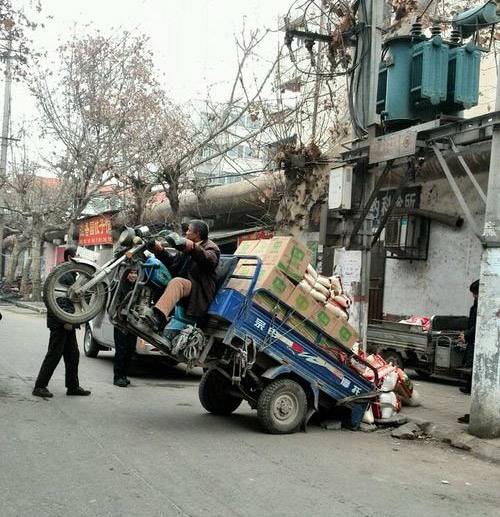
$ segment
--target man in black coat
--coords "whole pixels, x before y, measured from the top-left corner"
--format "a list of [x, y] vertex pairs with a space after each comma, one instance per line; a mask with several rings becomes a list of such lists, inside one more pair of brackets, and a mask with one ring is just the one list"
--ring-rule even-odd
[[[479, 280], [476, 280], [471, 284], [469, 289], [473, 296], [474, 302], [470, 309], [467, 328], [461, 336], [466, 345], [465, 355], [464, 353], [463, 367], [472, 369], [473, 365], [477, 315], [479, 284]], [[471, 394], [472, 382], [472, 371], [467, 376], [467, 382], [465, 387], [460, 388], [460, 391], [467, 394]], [[466, 414], [462, 417], [458, 418], [458, 421], [462, 423], [469, 423], [469, 414]]]
[[204, 221], [194, 220], [189, 223], [185, 238], [185, 247], [184, 251], [174, 255], [169, 254], [157, 241], [151, 249], [158, 259], [164, 263], [174, 277], [169, 283], [153, 309], [147, 314], [147, 320], [154, 330], [159, 332], [164, 328], [170, 313], [179, 302], [185, 307], [187, 317], [202, 318], [206, 315], [208, 308], [216, 293], [216, 270], [220, 257], [220, 251], [217, 245], [208, 238], [208, 226]]
[[[48, 350], [40, 369], [32, 394], [39, 397], [50, 398], [54, 395], [47, 388], [54, 371], [62, 358], [64, 359], [65, 367], [65, 383], [68, 396], [89, 396], [91, 392], [80, 387], [78, 376], [79, 352], [76, 336], [75, 327], [70, 324], [65, 323], [57, 319], [53, 313], [47, 308], [47, 326], [50, 331]], [[76, 252], [74, 248], [67, 248], [64, 252], [64, 261], [68, 261], [72, 257], [76, 256]], [[71, 285], [72, 281], [68, 278], [68, 284]]]
[[[114, 369], [114, 385], [121, 387], [126, 387], [131, 383], [127, 377], [132, 358], [136, 348], [137, 338], [136, 336], [124, 330], [114, 327], [114, 342], [115, 346]], [[127, 293], [131, 291], [137, 279], [137, 270], [132, 270], [128, 272], [125, 282], [121, 285], [120, 299], [123, 299]]]

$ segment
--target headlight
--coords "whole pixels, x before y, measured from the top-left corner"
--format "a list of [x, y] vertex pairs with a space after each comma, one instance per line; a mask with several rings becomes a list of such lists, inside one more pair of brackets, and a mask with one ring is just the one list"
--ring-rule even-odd
[[133, 238], [136, 236], [135, 231], [131, 228], [126, 228], [126, 229], [122, 231], [118, 240], [118, 244], [123, 247], [128, 247], [132, 246], [133, 242]]
[[145, 238], [150, 235], [149, 227], [144, 225], [140, 226], [138, 226], [134, 228], [136, 235], [144, 239]]

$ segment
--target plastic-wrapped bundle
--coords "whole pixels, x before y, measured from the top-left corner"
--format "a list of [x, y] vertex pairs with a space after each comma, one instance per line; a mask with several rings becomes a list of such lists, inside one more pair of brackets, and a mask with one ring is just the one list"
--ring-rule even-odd
[[310, 285], [306, 280], [302, 280], [299, 284], [299, 286], [315, 300], [321, 303], [325, 303], [327, 301], [327, 297], [324, 293], [319, 291], [315, 289], [315, 287]]
[[329, 297], [330, 293], [328, 289], [323, 285], [315, 280], [312, 276], [307, 273], [304, 275], [304, 279], [311, 288], [323, 294], [325, 299], [324, 298], [324, 302]]
[[330, 301], [329, 301], [325, 304], [325, 308], [332, 313], [338, 318], [342, 318], [342, 319], [346, 320], [348, 319], [348, 315], [347, 314], [342, 308], [335, 304], [330, 303]]
[[330, 288], [335, 294], [336, 295], [341, 295], [343, 291], [341, 283], [340, 278], [336, 276], [332, 276], [328, 279], [330, 283]]

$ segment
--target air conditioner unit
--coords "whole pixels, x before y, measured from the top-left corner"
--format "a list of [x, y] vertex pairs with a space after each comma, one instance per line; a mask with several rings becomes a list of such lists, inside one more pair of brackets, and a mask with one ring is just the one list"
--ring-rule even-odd
[[329, 186], [328, 209], [342, 209], [346, 210], [351, 209], [353, 173], [353, 167], [348, 165], [342, 165], [344, 166], [334, 168], [330, 171]]

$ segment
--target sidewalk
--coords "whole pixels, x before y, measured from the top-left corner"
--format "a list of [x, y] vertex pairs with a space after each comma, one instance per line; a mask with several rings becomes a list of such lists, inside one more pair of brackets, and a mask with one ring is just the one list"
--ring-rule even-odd
[[15, 306], [31, 310], [40, 314], [46, 314], [47, 310], [43, 302], [35, 302], [23, 301], [18, 299], [14, 299], [9, 297], [4, 297], [0, 296], [0, 302], [11, 304]]
[[418, 378], [413, 378], [415, 387], [421, 396], [422, 406], [418, 407], [403, 407], [401, 414], [407, 416], [409, 420], [418, 423], [430, 422], [430, 434], [435, 438], [457, 448], [468, 451], [475, 456], [495, 462], [500, 464], [500, 439], [480, 439], [467, 433], [467, 424], [461, 424], [457, 422], [457, 418], [470, 412], [470, 396], [462, 394], [459, 390], [458, 386], [449, 384], [444, 381], [423, 381]]

